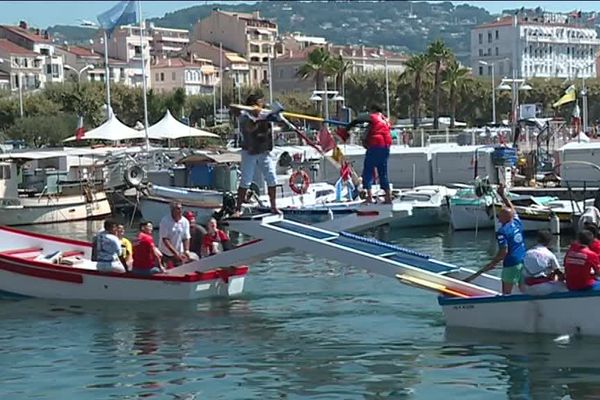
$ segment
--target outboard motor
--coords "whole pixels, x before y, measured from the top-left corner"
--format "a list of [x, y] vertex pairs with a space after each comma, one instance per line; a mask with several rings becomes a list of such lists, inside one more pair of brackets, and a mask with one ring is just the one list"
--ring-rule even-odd
[[222, 205], [221, 209], [213, 214], [213, 217], [218, 221], [222, 220], [223, 218], [234, 214], [236, 210], [237, 202], [237, 198], [233, 193], [229, 192], [223, 193], [223, 198]]

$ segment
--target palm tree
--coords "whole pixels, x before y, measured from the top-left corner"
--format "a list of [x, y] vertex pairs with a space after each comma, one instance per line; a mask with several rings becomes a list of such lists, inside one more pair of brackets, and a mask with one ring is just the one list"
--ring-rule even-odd
[[315, 86], [316, 90], [322, 90], [325, 76], [329, 66], [330, 54], [324, 47], [318, 47], [309, 53], [305, 64], [300, 67], [296, 75], [302, 79], [314, 78]]
[[[328, 64], [326, 74], [334, 77], [335, 85], [335, 90], [339, 91], [341, 95], [344, 95], [343, 90], [344, 82], [346, 73], [347, 73], [352, 65], [352, 62], [344, 60], [342, 56], [338, 55], [337, 57], [329, 57]], [[335, 103], [337, 104], [336, 111], [337, 119], [341, 118], [340, 113], [339, 103]]]
[[429, 77], [431, 62], [429, 58], [426, 54], [417, 54], [408, 59], [405, 64], [405, 69], [400, 78], [401, 82], [410, 83], [412, 87], [411, 90], [412, 110], [413, 126], [415, 130], [418, 127], [420, 119], [422, 93], [424, 81]]
[[442, 64], [446, 63], [454, 58], [452, 51], [448, 48], [442, 40], [437, 40], [429, 44], [427, 51], [427, 56], [431, 62], [435, 64], [434, 81], [434, 95], [433, 118], [434, 118], [433, 125], [433, 129], [439, 129], [439, 117], [440, 101], [441, 79], [441, 70]]
[[[329, 71], [330, 65], [329, 67], [330, 53], [324, 47], [318, 47], [309, 53], [305, 64], [300, 67], [296, 75], [302, 79], [314, 78], [315, 84], [315, 90], [322, 90], [325, 77]], [[321, 103], [324, 107], [324, 102]]]
[[447, 88], [449, 95], [451, 119], [450, 124], [450, 128], [454, 128], [455, 126], [457, 101], [459, 94], [464, 93], [467, 83], [472, 79], [468, 76], [469, 70], [461, 66], [457, 61], [453, 60], [447, 66], [443, 74], [443, 81], [442, 85]]

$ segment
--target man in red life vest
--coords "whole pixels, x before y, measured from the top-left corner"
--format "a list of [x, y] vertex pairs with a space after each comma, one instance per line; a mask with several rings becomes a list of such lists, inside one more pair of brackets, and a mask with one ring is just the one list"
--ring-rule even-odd
[[207, 225], [207, 233], [203, 236], [202, 240], [202, 244], [201, 253], [202, 257], [206, 257], [212, 255], [217, 254], [224, 250], [230, 250], [232, 246], [231, 245], [230, 239], [227, 234], [227, 233], [217, 227], [217, 222], [215, 218], [211, 218]]
[[362, 175], [363, 181], [363, 186], [367, 192], [366, 202], [372, 202], [372, 191], [373, 171], [376, 167], [379, 179], [380, 187], [385, 191], [385, 203], [391, 203], [391, 194], [388, 176], [387, 166], [390, 153], [390, 147], [392, 143], [390, 123], [388, 119], [383, 113], [383, 109], [378, 105], [372, 105], [369, 114], [360, 116], [354, 120], [348, 125], [347, 130], [361, 123], [368, 123], [369, 126], [367, 134], [363, 142], [363, 146], [367, 149], [365, 156]]
[[164, 272], [164, 269], [161, 265], [162, 254], [155, 245], [152, 237], [153, 227], [152, 223], [148, 221], [142, 221], [139, 226], [139, 234], [133, 245], [133, 259], [131, 272], [141, 275], [152, 275], [152, 274]]
[[571, 245], [565, 256], [564, 262], [565, 272], [565, 277], [567, 288], [574, 291], [595, 289], [593, 290], [600, 290], [600, 281], [596, 281], [596, 276], [600, 275], [600, 260], [597, 254], [592, 251], [588, 246], [594, 241], [593, 233], [585, 229], [578, 232], [578, 240]]

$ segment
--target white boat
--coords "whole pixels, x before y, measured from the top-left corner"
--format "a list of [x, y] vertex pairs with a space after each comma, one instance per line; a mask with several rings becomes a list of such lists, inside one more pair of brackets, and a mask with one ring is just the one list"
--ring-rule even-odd
[[450, 198], [449, 203], [450, 218], [451, 224], [454, 230], [475, 230], [489, 228], [493, 228], [495, 224], [493, 205], [494, 200], [492, 196], [488, 194], [481, 196], [477, 196], [473, 187], [466, 187], [458, 190], [455, 195]]
[[412, 209], [412, 215], [406, 218], [399, 219], [390, 225], [397, 227], [403, 228], [408, 227], [419, 227], [443, 225], [449, 223], [449, 201], [450, 197], [456, 194], [456, 190], [437, 185], [432, 185], [428, 186], [419, 186], [412, 189], [402, 190], [398, 193], [393, 203], [409, 205]]
[[118, 300], [144, 301], [153, 300], [191, 300], [209, 297], [232, 296], [242, 293], [248, 268], [244, 266], [213, 269], [201, 272], [158, 274], [146, 277], [125, 273], [112, 273], [98, 272], [96, 262], [91, 261], [91, 243], [16, 230], [12, 228], [0, 227], [0, 291], [22, 296], [59, 299]]
[[3, 225], [13, 226], [50, 223], [54, 223], [101, 218], [111, 214], [111, 207], [106, 195], [103, 191], [97, 191], [85, 184], [62, 185], [56, 193], [49, 193], [47, 189], [39, 193], [19, 195], [17, 180], [17, 169], [15, 163], [1, 162], [0, 167], [0, 220]]
[[446, 324], [450, 327], [462, 327], [515, 332], [566, 335], [578, 334], [596, 336], [600, 336], [600, 326], [597, 322], [600, 317], [600, 291], [590, 291], [556, 293], [544, 296], [533, 296], [520, 294], [499, 296], [489, 296], [458, 298], [440, 297], [438, 301], [442, 308], [446, 320]]
[[190, 211], [195, 214], [198, 223], [203, 224], [207, 222], [213, 215], [217, 211], [222, 207], [223, 198], [223, 194], [217, 191], [197, 189], [185, 188], [168, 187], [156, 185], [148, 185], [147, 190], [139, 197], [139, 209], [143, 219], [152, 222], [153, 226], [158, 226], [162, 218], [169, 213], [169, 206], [171, 202], [176, 201], [181, 202], [184, 211]]

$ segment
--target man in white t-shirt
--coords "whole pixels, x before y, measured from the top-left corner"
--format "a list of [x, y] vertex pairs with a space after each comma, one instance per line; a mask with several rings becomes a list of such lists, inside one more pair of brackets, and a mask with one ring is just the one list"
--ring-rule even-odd
[[182, 203], [174, 202], [170, 204], [170, 213], [161, 220], [159, 228], [159, 249], [163, 255], [163, 261], [167, 267], [178, 266], [190, 260], [190, 254], [189, 250], [190, 242], [190, 226], [188, 220], [182, 216]]
[[557, 258], [547, 246], [551, 243], [552, 235], [548, 230], [540, 230], [537, 235], [537, 245], [527, 251], [524, 258], [522, 271], [523, 281], [522, 289], [524, 293], [532, 295], [545, 295], [557, 292], [568, 291], [563, 281], [554, 279], [558, 277], [560, 280], [563, 275]]

